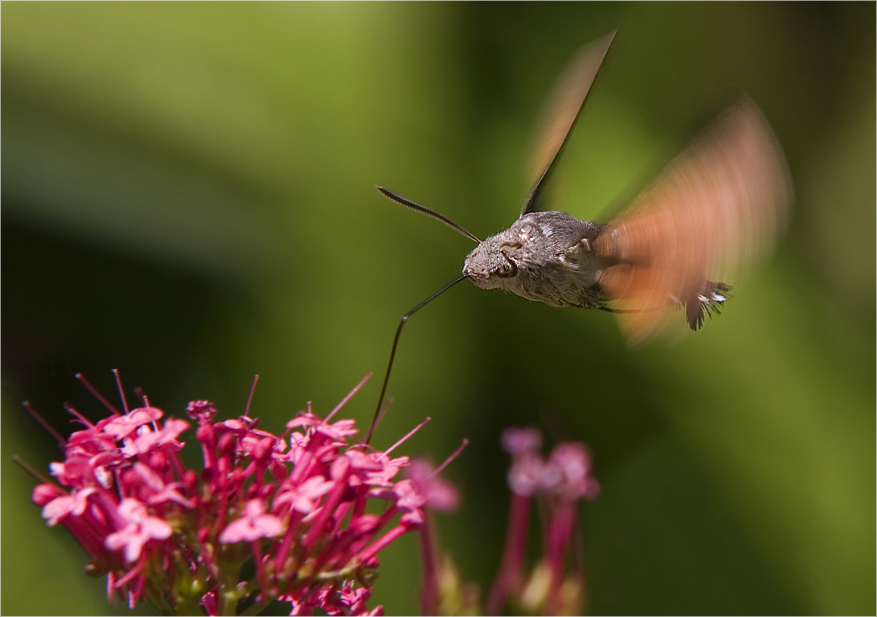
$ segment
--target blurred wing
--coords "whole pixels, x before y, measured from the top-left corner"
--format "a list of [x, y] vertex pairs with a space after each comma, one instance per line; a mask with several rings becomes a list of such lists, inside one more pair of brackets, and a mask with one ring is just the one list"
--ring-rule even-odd
[[531, 164], [534, 186], [522, 209], [521, 216], [536, 210], [538, 198], [554, 162], [558, 159], [573, 125], [584, 105], [587, 96], [616, 33], [613, 32], [581, 48], [561, 77], [547, 101]]
[[793, 197], [790, 175], [781, 149], [765, 118], [752, 100], [745, 94], [742, 99], [724, 111], [670, 163], [654, 184], [635, 199], [632, 205], [619, 215], [596, 241], [594, 250], [621, 263], [603, 270], [599, 284], [612, 300], [621, 300], [629, 310], [618, 314], [622, 327], [631, 342], [649, 338], [665, 326], [680, 303], [685, 303], [690, 309], [707, 288], [708, 277], [727, 276], [769, 250], [790, 213]]

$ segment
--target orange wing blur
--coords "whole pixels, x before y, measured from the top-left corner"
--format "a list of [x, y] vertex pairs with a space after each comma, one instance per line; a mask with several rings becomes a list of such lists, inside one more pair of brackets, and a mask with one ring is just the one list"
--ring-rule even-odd
[[622, 262], [603, 271], [600, 284], [611, 299], [620, 301], [629, 311], [618, 313], [622, 328], [631, 341], [640, 341], [651, 337], [664, 327], [680, 303], [696, 302], [709, 280], [720, 280], [769, 250], [788, 217], [792, 205], [793, 193], [789, 172], [781, 149], [765, 118], [752, 100], [745, 96], [723, 112], [671, 162], [652, 186], [637, 197], [631, 205], [617, 217], [597, 240], [594, 248], [600, 254]]

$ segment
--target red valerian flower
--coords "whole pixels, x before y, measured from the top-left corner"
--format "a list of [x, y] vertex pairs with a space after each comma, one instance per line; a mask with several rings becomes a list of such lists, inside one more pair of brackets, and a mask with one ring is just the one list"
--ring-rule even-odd
[[[130, 606], [146, 598], [166, 613], [232, 614], [243, 609], [252, 614], [276, 599], [289, 603], [292, 614], [310, 614], [317, 609], [332, 615], [381, 614], [382, 608], [367, 608], [378, 565], [377, 553], [387, 544], [419, 526], [392, 522], [407, 515], [393, 478], [409, 461], [352, 440], [358, 433], [352, 420], [328, 421], [340, 406], [323, 420], [309, 408], [288, 422], [281, 436], [258, 428], [258, 420], [247, 416], [216, 422], [216, 407], [207, 401], [193, 401], [185, 412], [197, 425], [194, 436], [201, 446], [203, 469], [188, 469], [178, 454], [185, 444], [177, 439], [191, 426], [188, 421], [167, 417], [144, 398], [144, 406], [121, 413], [110, 407], [111, 415], [94, 424], [70, 408], [85, 428], [64, 439], [57, 435], [66, 455], [64, 461], [51, 464], [51, 473], [62, 486], [46, 481], [34, 489], [32, 497], [49, 525], [63, 524], [90, 555], [89, 571], [108, 575], [108, 594], [125, 596]], [[253, 562], [256, 574], [245, 577], [243, 565]], [[382, 515], [365, 513], [370, 503], [377, 503]], [[425, 493], [419, 493], [418, 509], [429, 499]]]
[[[582, 573], [564, 571], [573, 537], [579, 501], [595, 499], [599, 491], [586, 445], [570, 442], [557, 445], [546, 459], [539, 452], [543, 440], [536, 429], [507, 429], [501, 442], [513, 461], [507, 478], [512, 492], [507, 541], [497, 577], [483, 607], [476, 586], [463, 583], [451, 559], [439, 550], [432, 512], [447, 512], [459, 507], [459, 492], [439, 474], [466, 447], [466, 441], [438, 467], [391, 453], [429, 420], [425, 420], [383, 453], [355, 439], [358, 432], [352, 420], [332, 418], [365, 383], [364, 379], [324, 420], [309, 407], [287, 423], [279, 436], [258, 428], [259, 420], [246, 415], [218, 422], [216, 406], [204, 400], [190, 402], [187, 409], [203, 459], [201, 470], [188, 469], [179, 454], [185, 445], [180, 439], [191, 423], [164, 415], [143, 396], [143, 406], [129, 411], [123, 395], [123, 414], [96, 393], [111, 414], [94, 424], [68, 405], [68, 410], [85, 427], [65, 439], [48, 427], [64, 450], [64, 461], [50, 464], [54, 483], [22, 463], [41, 482], [31, 493], [49, 526], [63, 525], [81, 545], [89, 557], [88, 573], [107, 576], [108, 595], [126, 598], [130, 606], [147, 599], [165, 614], [256, 614], [273, 602], [287, 603], [290, 615], [383, 615], [383, 606], [369, 608], [382, 550], [403, 535], [417, 531], [422, 553], [421, 607], [424, 614], [499, 614], [510, 600], [516, 609], [533, 614], [580, 614], [587, 584]], [[526, 532], [533, 499], [540, 501], [545, 552], [528, 574], [525, 567]]]
[[[556, 445], [546, 461], [538, 452], [543, 440], [536, 429], [508, 428], [502, 434], [501, 445], [513, 458], [508, 480], [512, 495], [506, 542], [500, 568], [484, 607], [486, 614], [498, 614], [509, 598], [516, 602], [520, 610], [535, 614], [580, 614], [585, 600], [585, 578], [578, 572], [564, 573], [566, 555], [573, 542], [579, 500], [594, 500], [599, 492], [599, 485], [593, 476], [590, 453], [585, 445], [577, 442], [567, 442]], [[524, 562], [530, 503], [535, 498], [540, 499], [545, 553], [534, 567], [529, 580], [525, 579]]]
[[131, 498], [124, 498], [118, 506], [117, 515], [127, 524], [122, 529], [108, 535], [104, 543], [107, 548], [111, 550], [124, 549], [125, 561], [129, 563], [136, 561], [140, 556], [144, 544], [153, 539], [160, 540], [166, 539], [173, 533], [173, 528], [161, 518], [150, 515], [145, 504]]
[[228, 524], [219, 537], [219, 542], [227, 544], [241, 542], [249, 542], [265, 538], [274, 538], [284, 531], [283, 521], [276, 516], [265, 513], [265, 506], [261, 499], [252, 499], [246, 503], [243, 516]]

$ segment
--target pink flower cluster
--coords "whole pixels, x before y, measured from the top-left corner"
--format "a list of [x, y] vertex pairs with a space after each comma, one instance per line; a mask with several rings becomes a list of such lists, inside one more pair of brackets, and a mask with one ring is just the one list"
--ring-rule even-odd
[[[499, 614], [509, 601], [521, 612], [532, 614], [580, 614], [584, 605], [587, 584], [582, 569], [566, 570], [580, 501], [595, 499], [600, 489], [592, 474], [590, 454], [582, 443], [560, 443], [545, 459], [539, 454], [541, 435], [534, 429], [506, 429], [501, 442], [513, 459], [508, 478], [512, 496], [506, 544], [497, 576], [483, 606], [477, 586], [463, 581], [450, 556], [440, 552], [430, 510], [453, 511], [460, 501], [456, 489], [437, 474], [466, 447], [466, 440], [437, 470], [423, 462], [389, 454], [427, 421], [419, 425], [395, 445], [382, 453], [355, 439], [354, 421], [331, 419], [367, 380], [360, 383], [324, 420], [308, 409], [289, 421], [280, 436], [258, 428], [258, 421], [247, 416], [216, 422], [216, 407], [207, 401], [192, 401], [185, 410], [191, 422], [168, 417], [141, 395], [143, 406], [129, 411], [122, 394], [123, 414], [115, 409], [81, 377], [77, 376], [112, 413], [94, 424], [68, 405], [68, 410], [85, 428], [64, 439], [27, 406], [60, 443], [66, 458], [49, 466], [54, 483], [18, 461], [42, 482], [31, 495], [49, 525], [63, 524], [89, 555], [88, 573], [107, 576], [107, 595], [125, 598], [131, 606], [144, 599], [166, 614], [256, 614], [272, 602], [288, 603], [290, 614], [366, 615], [383, 613], [383, 607], [367, 608], [377, 573], [379, 551], [404, 534], [417, 530], [422, 554], [421, 608], [425, 614]], [[531, 501], [539, 500], [545, 552], [528, 574], [525, 570], [525, 549]], [[200, 472], [186, 468], [180, 453], [185, 444], [178, 439], [193, 423], [203, 462]], [[402, 467], [406, 478], [394, 480]]]
[[175, 418], [162, 419], [164, 413], [143, 399], [143, 406], [124, 413], [116, 412], [95, 424], [69, 409], [85, 427], [62, 442], [65, 459], [50, 466], [55, 480], [35, 487], [32, 496], [49, 525], [63, 524], [90, 556], [88, 570], [95, 575], [106, 574], [109, 596], [120, 595], [131, 605], [146, 598], [165, 613], [210, 614], [256, 613], [271, 601], [289, 602], [291, 614], [310, 614], [317, 608], [330, 615], [381, 614], [381, 606], [370, 612], [366, 604], [373, 589], [379, 551], [401, 535], [424, 526], [426, 506], [444, 509], [456, 505], [456, 489], [428, 474], [393, 482], [398, 471], [409, 464], [408, 457], [391, 458], [390, 450], [382, 453], [352, 439], [358, 433], [352, 420], [331, 421], [332, 417], [362, 385], [365, 379], [323, 420], [309, 409], [290, 420], [280, 436], [258, 428], [258, 421], [245, 416], [216, 422], [216, 408], [207, 401], [191, 402], [186, 410], [201, 448], [202, 470], [187, 469], [179, 453], [185, 444], [178, 439], [191, 423]]
[[[531, 614], [581, 614], [585, 603], [586, 583], [583, 573], [576, 571], [566, 573], [567, 552], [573, 545], [579, 500], [594, 500], [599, 492], [599, 484], [592, 474], [592, 462], [587, 446], [578, 442], [565, 442], [557, 444], [548, 457], [544, 458], [538, 453], [542, 443], [541, 434], [535, 429], [508, 428], [502, 435], [502, 446], [512, 457], [512, 466], [507, 477], [512, 494], [506, 543], [499, 571], [484, 606], [484, 614], [498, 614], [509, 598], [516, 602], [521, 611]], [[533, 499], [539, 499], [544, 553], [528, 578], [523, 570], [530, 505]]]

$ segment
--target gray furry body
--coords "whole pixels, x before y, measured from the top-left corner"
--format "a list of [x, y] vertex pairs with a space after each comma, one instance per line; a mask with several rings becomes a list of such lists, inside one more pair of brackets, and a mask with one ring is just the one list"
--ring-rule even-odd
[[463, 273], [478, 287], [484, 289], [501, 288], [531, 300], [543, 302], [555, 307], [606, 308], [608, 299], [599, 285], [599, 277], [604, 268], [614, 265], [614, 260], [596, 254], [591, 245], [606, 226], [602, 224], [578, 220], [558, 210], [524, 214], [508, 229], [481, 242], [466, 258]]

